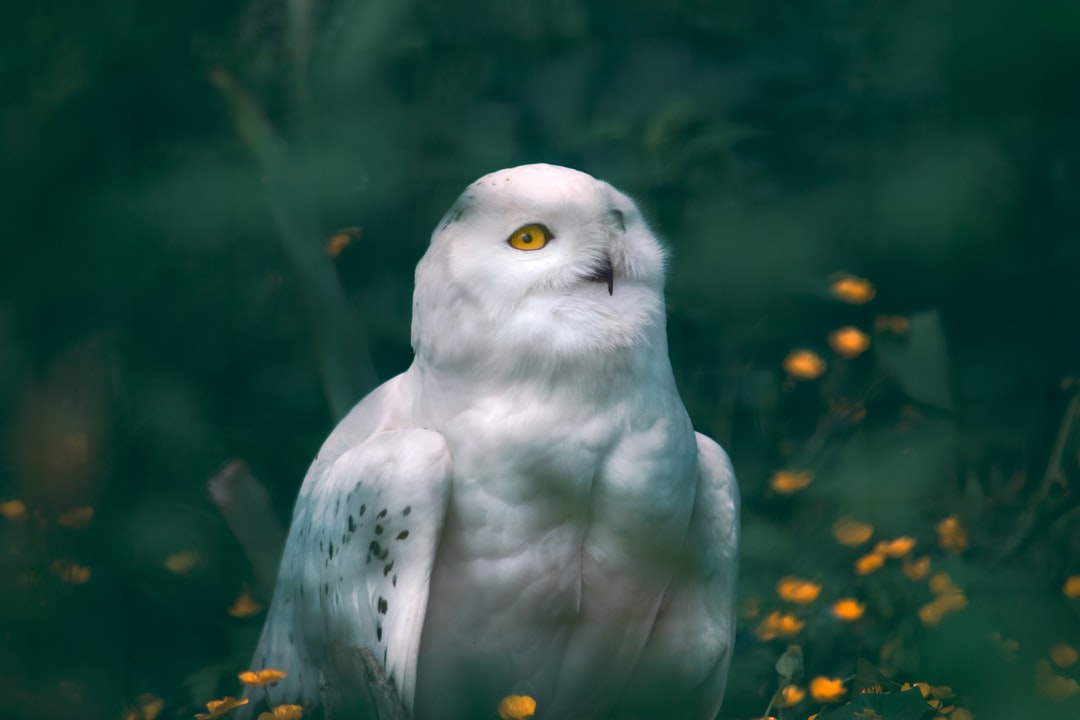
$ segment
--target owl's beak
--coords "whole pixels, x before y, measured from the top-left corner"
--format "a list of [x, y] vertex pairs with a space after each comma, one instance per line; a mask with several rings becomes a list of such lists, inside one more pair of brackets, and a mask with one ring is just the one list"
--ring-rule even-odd
[[610, 258], [605, 257], [600, 264], [595, 267], [593, 271], [586, 279], [590, 281], [602, 282], [606, 282], [609, 293], [609, 295], [613, 295], [613, 279], [614, 281], [613, 267]]

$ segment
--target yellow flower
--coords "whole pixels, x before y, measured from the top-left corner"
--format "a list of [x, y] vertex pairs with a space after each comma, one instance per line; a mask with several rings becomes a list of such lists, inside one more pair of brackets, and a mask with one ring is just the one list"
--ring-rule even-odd
[[758, 637], [763, 640], [770, 640], [777, 637], [788, 637], [796, 635], [805, 626], [805, 621], [798, 619], [794, 615], [782, 613], [778, 610], [772, 610], [759, 624], [756, 630]]
[[817, 378], [825, 372], [827, 366], [824, 360], [814, 352], [806, 349], [798, 349], [790, 352], [783, 361], [783, 368], [793, 377], [804, 380], [811, 380]]
[[1080, 575], [1073, 575], [1066, 579], [1063, 588], [1063, 592], [1067, 598], [1080, 598]]
[[831, 332], [828, 337], [828, 342], [835, 352], [845, 358], [853, 358], [863, 353], [870, 346], [870, 337], [859, 329], [852, 326], [847, 326]]
[[182, 551], [168, 555], [165, 559], [163, 564], [168, 570], [179, 575], [186, 575], [190, 573], [199, 562], [200, 558], [197, 552], [191, 551]]
[[1000, 647], [1002, 656], [1008, 660], [1015, 660], [1020, 647], [1019, 642], [1014, 639], [1005, 639], [1000, 632], [995, 631], [989, 634], [991, 641]]
[[0, 515], [9, 520], [13, 520], [20, 519], [25, 516], [27, 509], [25, 503], [17, 499], [13, 499], [4, 502], [0, 502]]
[[888, 558], [900, 558], [906, 556], [913, 548], [916, 542], [914, 538], [906, 536], [902, 536], [890, 541], [879, 541], [872, 552], [883, 555]]
[[946, 615], [967, 607], [967, 598], [962, 592], [952, 592], [941, 595], [920, 608], [918, 612], [920, 619], [925, 625], [932, 626], [938, 625]]
[[860, 545], [869, 540], [873, 533], [873, 526], [867, 523], [862, 522], [848, 516], [844, 516], [838, 520], [832, 527], [832, 532], [837, 541], [842, 544], [853, 547]]
[[907, 333], [910, 328], [910, 321], [907, 317], [899, 315], [895, 316], [883, 315], [878, 315], [874, 321], [874, 327], [875, 331], [882, 332], [888, 330], [897, 335], [901, 335]]
[[934, 526], [938, 534], [939, 545], [944, 549], [957, 553], [962, 552], [968, 548], [968, 536], [966, 528], [956, 515], [952, 515], [943, 519]]
[[1062, 702], [1080, 691], [1080, 686], [1075, 679], [1061, 676], [1054, 673], [1048, 661], [1041, 659], [1036, 664], [1036, 687], [1038, 694], [1056, 702]]
[[534, 716], [536, 709], [536, 701], [531, 697], [527, 695], [510, 695], [503, 698], [498, 705], [498, 714], [501, 720], [522, 720]]
[[919, 689], [923, 698], [927, 698], [929, 695], [929, 683], [908, 683], [906, 682], [901, 685], [901, 692], [908, 691], [914, 687]]
[[303, 707], [300, 705], [291, 704], [289, 705], [279, 705], [274, 707], [271, 712], [264, 712], [259, 714], [258, 720], [300, 720], [303, 715]]
[[903, 564], [903, 572], [910, 580], [919, 581], [926, 578], [930, 570], [930, 558], [927, 556], [915, 560], [905, 557]]
[[835, 602], [832, 607], [832, 612], [835, 617], [846, 622], [853, 622], [861, 618], [865, 611], [865, 605], [853, 598], [843, 598]]
[[816, 702], [823, 703], [829, 703], [838, 702], [846, 693], [844, 682], [841, 678], [830, 678], [823, 676], [817, 676], [810, 681], [809, 688], [811, 696]]
[[864, 304], [870, 301], [876, 294], [876, 289], [868, 280], [847, 274], [838, 274], [833, 276], [830, 286], [830, 291], [833, 296], [842, 301], [851, 304]]
[[161, 698], [151, 693], [143, 693], [138, 699], [142, 720], [156, 720], [164, 706], [164, 700]]
[[94, 508], [87, 506], [72, 509], [60, 515], [57, 519], [58, 524], [69, 529], [83, 529], [89, 525], [94, 515]]
[[820, 593], [821, 585], [794, 577], [788, 576], [780, 579], [777, 586], [778, 595], [784, 600], [798, 604], [809, 604], [815, 601]]
[[1077, 662], [1080, 656], [1074, 647], [1064, 642], [1058, 642], [1050, 648], [1050, 656], [1054, 663], [1063, 669], [1071, 666]]
[[931, 577], [929, 583], [929, 587], [932, 592], [937, 595], [942, 595], [962, 592], [960, 588], [955, 584], [949, 575], [943, 572], [938, 572]]
[[275, 683], [286, 677], [288, 673], [286, 671], [271, 669], [264, 669], [256, 671], [245, 671], [238, 674], [239, 681], [244, 685], [259, 686], [264, 686]]
[[794, 706], [801, 702], [806, 696], [806, 691], [802, 688], [796, 685], [787, 685], [780, 690], [777, 706], [781, 708], [789, 708]]
[[950, 686], [934, 686], [924, 682], [917, 682], [913, 683], [903, 683], [901, 687], [901, 692], [916, 688], [919, 690], [923, 698], [928, 699], [933, 699], [939, 701], [937, 706], [940, 706], [940, 701], [955, 697], [955, 693]]
[[208, 713], [198, 713], [194, 716], [199, 720], [211, 720], [219, 717], [233, 710], [238, 707], [248, 703], [249, 699], [236, 699], [232, 697], [226, 697], [219, 700], [214, 700], [207, 702]]
[[875, 572], [883, 566], [885, 561], [885, 556], [879, 553], [871, 552], [859, 558], [855, 564], [855, 572], [860, 575], [866, 575]]
[[86, 583], [90, 579], [92, 572], [91, 568], [73, 562], [57, 559], [51, 564], [51, 569], [63, 582], [78, 585]]
[[245, 583], [241, 593], [227, 611], [232, 616], [238, 618], [250, 617], [262, 611], [263, 606], [253, 599], [246, 584]]
[[122, 716], [122, 720], [156, 720], [164, 706], [164, 701], [159, 697], [150, 693], [144, 693], [138, 697], [137, 705], [131, 706], [125, 706]]
[[770, 480], [770, 487], [775, 491], [782, 494], [790, 494], [805, 488], [810, 484], [813, 478], [813, 474], [807, 471], [781, 470], [776, 472]]
[[362, 230], [358, 227], [348, 227], [340, 230], [333, 234], [326, 242], [326, 252], [330, 257], [335, 258], [339, 256], [344, 249], [360, 236]]

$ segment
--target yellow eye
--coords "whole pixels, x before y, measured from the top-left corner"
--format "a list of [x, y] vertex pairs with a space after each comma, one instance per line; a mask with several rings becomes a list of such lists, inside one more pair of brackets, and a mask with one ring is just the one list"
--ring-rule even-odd
[[524, 226], [515, 231], [508, 239], [508, 243], [517, 250], [529, 251], [541, 249], [548, 243], [551, 238], [550, 231], [544, 226], [536, 223], [532, 223]]

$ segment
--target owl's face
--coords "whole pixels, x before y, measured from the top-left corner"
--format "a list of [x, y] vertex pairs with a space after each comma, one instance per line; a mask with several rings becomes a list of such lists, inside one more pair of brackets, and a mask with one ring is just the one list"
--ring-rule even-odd
[[525, 165], [488, 174], [469, 186], [436, 227], [429, 249], [417, 267], [412, 341], [418, 356], [441, 363], [489, 363], [501, 356], [559, 360], [647, 344], [664, 346], [663, 248], [645, 223], [633, 201], [610, 185], [579, 171], [548, 165]]

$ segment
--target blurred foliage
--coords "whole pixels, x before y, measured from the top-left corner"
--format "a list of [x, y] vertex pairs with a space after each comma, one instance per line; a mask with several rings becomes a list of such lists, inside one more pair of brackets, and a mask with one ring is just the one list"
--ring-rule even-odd
[[[976, 718], [1077, 717], [1079, 671], [1059, 645], [1080, 646], [1080, 515], [1077, 413], [1080, 288], [1080, 94], [1080, 13], [1075, 2], [772, 0], [402, 2], [398, 0], [237, 0], [162, 4], [49, 0], [5, 7], [0, 36], [0, 211], [5, 220], [0, 282], [0, 688], [9, 717], [69, 718], [188, 716], [235, 687], [261, 622], [255, 570], [207, 491], [209, 477], [238, 457], [265, 486], [276, 518], [285, 523], [303, 471], [336, 417], [371, 387], [407, 367], [412, 270], [438, 217], [468, 182], [490, 170], [536, 160], [577, 166], [635, 195], [672, 247], [668, 322], [675, 371], [696, 426], [729, 447], [744, 491], [741, 629], [723, 718], [758, 717], [779, 686], [774, 664], [791, 641], [802, 647], [808, 677], [847, 678], [864, 656], [897, 682], [948, 684]], [[882, 556], [879, 570], [860, 574], [854, 566], [879, 540], [915, 539], [909, 558]], [[844, 515], [872, 525], [874, 540], [859, 548], [838, 543], [830, 529]], [[841, 272], [869, 280], [877, 292], [862, 304], [829, 289]], [[791, 575], [820, 586], [806, 605], [779, 598], [776, 583]], [[792, 350], [808, 351], [823, 362], [815, 379], [800, 379], [783, 369]], [[807, 695], [773, 714], [801, 720], [818, 707]], [[781, 470], [802, 474], [797, 487], [769, 484]], [[845, 343], [829, 334], [848, 325], [864, 335]], [[757, 631], [774, 611], [776, 634]], [[866, 701], [837, 718], [881, 707]]]

